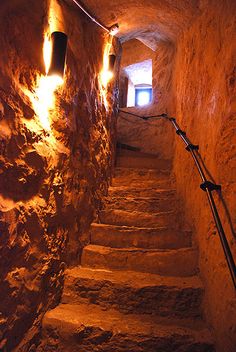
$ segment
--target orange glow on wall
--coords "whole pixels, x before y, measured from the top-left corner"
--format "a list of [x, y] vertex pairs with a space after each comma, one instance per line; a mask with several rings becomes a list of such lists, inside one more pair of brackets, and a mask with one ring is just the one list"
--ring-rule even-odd
[[100, 90], [101, 94], [106, 110], [108, 109], [107, 92], [107, 87], [109, 82], [110, 82], [114, 75], [112, 71], [110, 71], [109, 66], [109, 55], [111, 50], [113, 37], [111, 34], [109, 37], [109, 39], [105, 46], [103, 57], [103, 66], [101, 71], [99, 77]]
[[[45, 130], [51, 130], [50, 123], [50, 112], [55, 106], [55, 92], [58, 88], [63, 82], [62, 78], [58, 76], [46, 76], [48, 75], [39, 77], [38, 85], [35, 90], [35, 95], [32, 101], [33, 106], [36, 114], [39, 118], [40, 122], [42, 126]], [[51, 47], [51, 43], [47, 35], [45, 35], [44, 47], [43, 49], [45, 68], [46, 73], [48, 72], [51, 60], [51, 54], [52, 52]]]
[[101, 83], [104, 88], [107, 88], [107, 86], [110, 81], [113, 77], [113, 73], [109, 70], [109, 56], [112, 45], [112, 41], [113, 37], [111, 35], [109, 39], [109, 40], [106, 44], [104, 51], [103, 58], [103, 66], [102, 70], [100, 74]]
[[55, 91], [60, 87], [63, 82], [62, 78], [56, 75], [51, 76], [47, 76], [48, 71], [50, 66], [52, 50], [51, 45], [50, 36], [46, 33], [45, 35], [43, 49], [43, 55], [46, 75], [38, 76], [36, 87], [33, 92], [23, 89], [25, 94], [29, 97], [32, 103], [35, 113], [39, 120], [41, 126], [44, 130], [49, 131], [51, 130], [50, 115], [50, 111], [55, 108]]
[[43, 51], [43, 55], [45, 67], [46, 75], [48, 74], [49, 69], [51, 60], [52, 50], [52, 44], [51, 46], [50, 36], [47, 34], [46, 33], [44, 40]]
[[63, 78], [58, 75], [48, 75], [49, 70], [52, 56], [52, 48], [51, 33], [54, 31], [64, 31], [64, 22], [62, 13], [61, 8], [57, 1], [58, 0], [49, 0], [49, 9], [48, 28], [44, 35], [43, 52], [43, 56], [45, 68], [45, 74], [37, 76], [35, 87], [32, 92], [28, 90], [24, 87], [21, 87], [22, 91], [28, 96], [31, 101], [34, 110], [39, 122], [41, 128], [42, 128], [46, 131], [51, 131], [50, 113], [55, 107], [55, 93], [57, 89], [61, 86], [63, 82]]

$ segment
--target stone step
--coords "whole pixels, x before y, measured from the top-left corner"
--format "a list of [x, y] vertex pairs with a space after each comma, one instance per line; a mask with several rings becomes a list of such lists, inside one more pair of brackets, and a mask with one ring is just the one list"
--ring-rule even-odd
[[126, 151], [119, 151], [117, 154], [116, 163], [116, 167], [126, 167], [130, 168], [147, 169], [157, 169], [161, 172], [171, 171], [172, 164], [171, 160], [160, 159], [157, 155], [155, 155], [139, 152], [124, 150]]
[[203, 292], [202, 284], [197, 276], [184, 278], [172, 277], [164, 277], [153, 274], [140, 273], [129, 271], [112, 271], [93, 269], [80, 267], [76, 267], [65, 271], [65, 284], [62, 299], [62, 303], [85, 304], [96, 304], [102, 306], [104, 309], [113, 308], [125, 313], [136, 313], [185, 318], [190, 317], [201, 317], [201, 307]]
[[168, 173], [162, 173], [158, 170], [148, 169], [143, 169], [121, 168], [116, 168], [114, 176], [112, 179], [112, 185], [115, 186], [131, 186], [133, 185], [143, 187], [147, 187], [149, 186], [159, 188], [159, 187], [164, 188], [170, 188], [173, 183], [173, 181]]
[[157, 169], [161, 171], [159, 172], [168, 172], [171, 168], [172, 164], [170, 160], [160, 159], [154, 156], [151, 156], [144, 158], [133, 156], [119, 156], [116, 161], [116, 167], [138, 168], [149, 169]]
[[122, 226], [122, 225], [126, 226], [149, 227], [160, 227], [167, 226], [172, 229], [174, 225], [177, 231], [178, 225], [176, 221], [176, 212], [161, 212], [152, 214], [148, 213], [140, 212], [136, 211], [130, 212], [122, 210], [110, 209], [106, 209], [99, 212], [99, 216], [100, 222], [106, 224], [110, 224]]
[[93, 223], [90, 229], [90, 238], [91, 244], [101, 245], [109, 247], [124, 248], [134, 247], [152, 249], [174, 249], [191, 246], [191, 231], [184, 231], [180, 232], [163, 227], [155, 228], [130, 227], [126, 226], [118, 226], [105, 224], [101, 224]]
[[143, 180], [135, 180], [129, 179], [131, 180], [126, 180], [122, 178], [113, 178], [111, 184], [111, 185], [115, 187], [126, 186], [134, 187], [147, 188], [156, 188], [167, 189], [167, 190], [171, 188], [172, 184], [170, 180], [166, 179], [167, 180], [152, 180], [154, 179], [147, 180], [141, 181]]
[[167, 189], [169, 190], [163, 189], [157, 189], [156, 187], [152, 187], [146, 188], [147, 187], [142, 188], [138, 188], [134, 186], [133, 187], [125, 186], [116, 187], [110, 186], [109, 189], [108, 193], [110, 197], [143, 197], [147, 198], [147, 197], [160, 199], [160, 200], [164, 198], [164, 199], [168, 198], [171, 201], [176, 199], [176, 191], [173, 189]]
[[151, 273], [170, 276], [191, 276], [196, 274], [198, 270], [197, 268], [198, 264], [198, 255], [196, 249], [190, 248], [166, 250], [155, 250], [139, 248], [114, 248], [95, 245], [89, 245], [84, 247], [82, 254], [81, 262], [82, 266], [94, 268], [114, 269], [121, 270], [126, 270]]
[[119, 178], [139, 180], [151, 180], [149, 179], [158, 180], [156, 181], [161, 180], [171, 179], [169, 172], [167, 172], [167, 170], [162, 172], [156, 169], [142, 169], [134, 168], [128, 167], [130, 168], [122, 167], [116, 167], [114, 171], [114, 176], [115, 178]]
[[172, 197], [166, 195], [166, 197], [162, 194], [160, 198], [142, 197], [129, 197], [131, 196], [121, 197], [115, 196], [113, 197], [108, 195], [105, 200], [105, 209], [117, 209], [129, 211], [137, 211], [149, 213], [154, 213], [168, 211], [177, 211], [177, 200]]
[[77, 351], [90, 352], [109, 352], [113, 351], [118, 352], [168, 352], [172, 351], [179, 352], [215, 352], [209, 332], [202, 325], [191, 320], [182, 320], [162, 318], [156, 318], [143, 315], [123, 314], [115, 310], [104, 311], [99, 307], [95, 305], [82, 305], [60, 304], [58, 307], [46, 313], [42, 322], [43, 330], [43, 339], [40, 346], [37, 348], [37, 352], [73, 352]]

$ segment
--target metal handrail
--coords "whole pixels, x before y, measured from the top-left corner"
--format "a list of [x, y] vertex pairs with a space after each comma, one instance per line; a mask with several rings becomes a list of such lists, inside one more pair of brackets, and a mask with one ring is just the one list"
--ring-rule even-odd
[[[182, 130], [176, 121], [176, 119], [165, 114], [153, 116], [142, 117], [138, 115], [129, 113], [129, 114], [139, 117], [146, 120], [150, 118], [157, 117], [161, 117], [165, 118], [171, 122], [175, 129], [176, 133], [183, 141], [186, 146], [186, 150], [190, 153], [194, 161], [202, 181], [200, 188], [206, 192], [208, 200], [210, 207], [221, 242], [225, 256], [229, 269], [235, 289], [236, 289], [236, 266], [234, 260], [227, 238], [225, 234], [219, 214], [216, 206], [214, 198], [211, 191], [217, 190], [221, 190], [221, 186], [210, 181], [206, 177], [204, 171], [198, 159], [199, 155], [198, 151], [200, 146], [192, 144], [186, 135], [186, 132]], [[121, 112], [128, 113], [125, 110]]]
[[167, 117], [165, 116], [167, 115], [162, 113], [162, 114], [147, 116], [141, 116], [137, 114], [130, 112], [120, 109], [119, 108], [119, 112], [120, 112], [133, 116], [137, 117], [141, 119], [146, 120], [153, 118], [160, 118]]

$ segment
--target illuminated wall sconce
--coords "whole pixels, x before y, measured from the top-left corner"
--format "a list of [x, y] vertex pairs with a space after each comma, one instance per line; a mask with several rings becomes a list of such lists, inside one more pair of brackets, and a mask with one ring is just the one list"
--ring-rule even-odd
[[119, 31], [119, 26], [117, 22], [116, 24], [112, 25], [109, 30], [109, 34], [113, 36], [115, 36]]
[[52, 51], [51, 54], [51, 61], [49, 69], [48, 76], [54, 76], [58, 77], [62, 82], [63, 80], [65, 65], [66, 56], [67, 44], [67, 36], [66, 34], [62, 32], [56, 31], [51, 34]]
[[109, 66], [108, 70], [113, 73], [116, 59], [116, 55], [112, 54], [110, 54], [109, 57]]

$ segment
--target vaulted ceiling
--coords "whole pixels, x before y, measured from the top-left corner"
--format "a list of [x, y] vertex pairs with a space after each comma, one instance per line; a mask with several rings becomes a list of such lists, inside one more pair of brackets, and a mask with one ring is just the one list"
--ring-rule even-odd
[[[133, 38], [138, 39], [148, 46], [155, 50], [158, 43], [161, 40], [175, 41], [182, 29], [188, 26], [191, 22], [200, 12], [199, 6], [200, 0], [83, 0], [82, 3], [91, 13], [94, 16], [106, 26], [109, 27], [115, 23], [119, 23], [120, 29], [118, 36], [121, 40], [123, 42]], [[76, 11], [76, 6], [74, 3], [75, 11]], [[72, 2], [72, 0], [66, 0]], [[78, 7], [77, 11], [80, 11]]]

